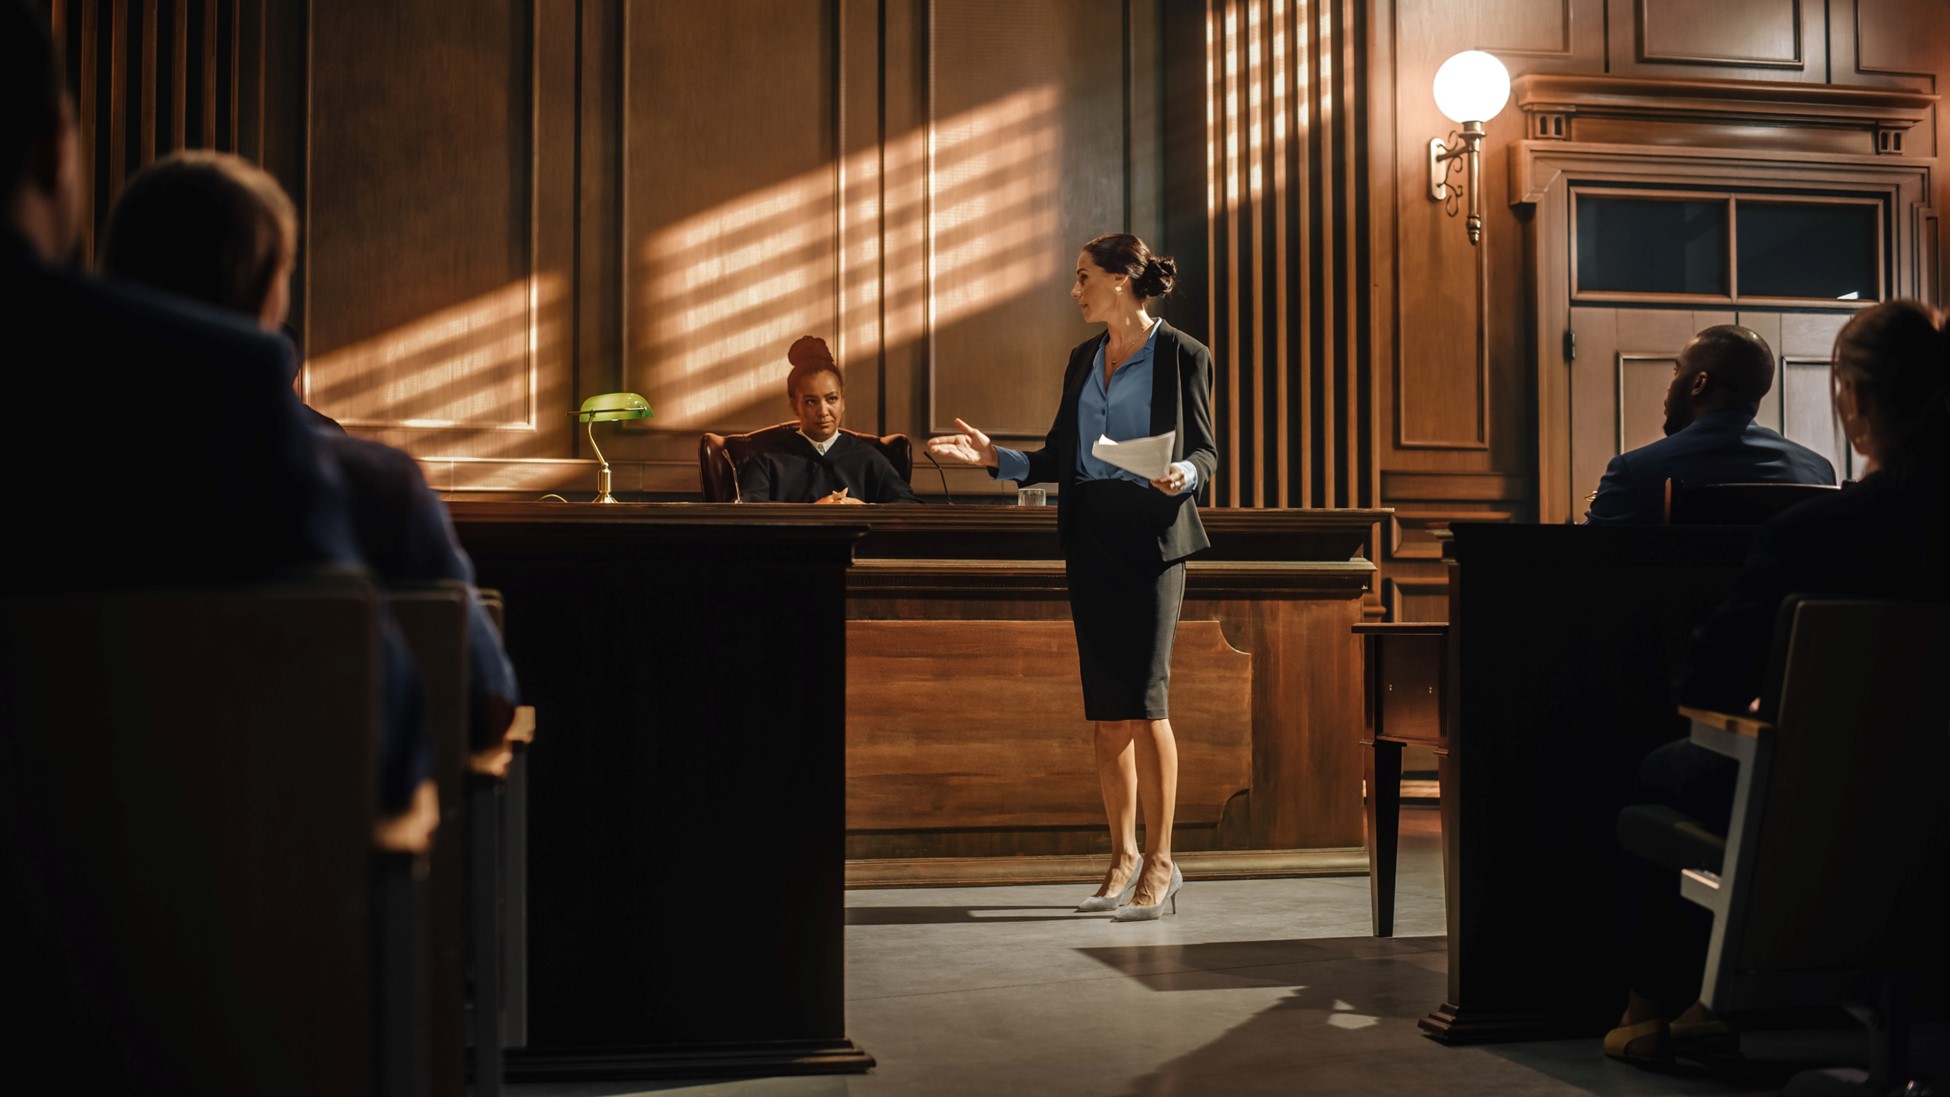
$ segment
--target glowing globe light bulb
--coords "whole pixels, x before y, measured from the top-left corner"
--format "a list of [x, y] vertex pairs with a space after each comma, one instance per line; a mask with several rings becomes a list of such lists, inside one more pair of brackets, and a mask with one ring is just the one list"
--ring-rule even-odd
[[1455, 54], [1441, 65], [1434, 77], [1433, 92], [1439, 111], [1456, 123], [1488, 121], [1502, 109], [1509, 97], [1510, 77], [1504, 65], [1488, 52], [1472, 50]]

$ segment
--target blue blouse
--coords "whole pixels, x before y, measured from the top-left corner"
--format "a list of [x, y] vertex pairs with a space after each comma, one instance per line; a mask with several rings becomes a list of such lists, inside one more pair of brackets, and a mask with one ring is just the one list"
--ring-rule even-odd
[[[1122, 441], [1146, 436], [1149, 432], [1153, 383], [1154, 344], [1161, 325], [1155, 320], [1143, 345], [1115, 371], [1106, 386], [1104, 373], [1106, 342], [1100, 344], [1094, 356], [1089, 377], [1079, 394], [1077, 481], [1121, 479], [1150, 487], [1147, 478], [1096, 459], [1089, 451], [1100, 436]], [[1030, 471], [1025, 453], [997, 445], [997, 478], [1022, 482]], [[1196, 489], [1197, 470], [1188, 460], [1174, 463], [1186, 476], [1185, 492]]]

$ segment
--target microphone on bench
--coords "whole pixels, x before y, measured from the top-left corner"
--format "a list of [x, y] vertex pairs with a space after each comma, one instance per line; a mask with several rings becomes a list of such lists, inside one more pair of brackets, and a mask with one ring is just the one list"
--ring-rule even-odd
[[945, 477], [945, 472], [927, 448], [923, 446], [922, 450], [924, 454], [937, 470], [941, 480], [945, 497], [948, 505], [955, 505]]
[[738, 469], [728, 449], [722, 449], [721, 453], [730, 468], [734, 493], [733, 503], [742, 503], [742, 494], [738, 480]]

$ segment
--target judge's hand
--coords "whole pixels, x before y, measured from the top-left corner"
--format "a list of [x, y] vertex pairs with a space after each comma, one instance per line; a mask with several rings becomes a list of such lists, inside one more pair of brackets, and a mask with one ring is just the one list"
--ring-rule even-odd
[[999, 459], [994, 444], [986, 434], [957, 418], [954, 423], [965, 433], [939, 436], [929, 439], [927, 445], [929, 452], [936, 456], [988, 467], [997, 467]]
[[1187, 484], [1187, 478], [1184, 470], [1174, 465], [1168, 471], [1164, 477], [1150, 481], [1151, 485], [1158, 490], [1169, 495], [1174, 495], [1182, 492]]
[[848, 504], [853, 505], [864, 505], [863, 501], [856, 498], [849, 497], [849, 488], [844, 487], [814, 501], [814, 505]]

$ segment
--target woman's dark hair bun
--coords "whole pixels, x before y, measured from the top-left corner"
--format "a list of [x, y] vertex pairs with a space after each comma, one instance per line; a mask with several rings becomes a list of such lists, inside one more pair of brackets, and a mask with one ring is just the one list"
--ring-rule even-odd
[[1161, 298], [1170, 294], [1174, 288], [1177, 272], [1175, 260], [1170, 257], [1152, 257], [1147, 260], [1141, 273], [1134, 281], [1134, 292], [1147, 299]]

